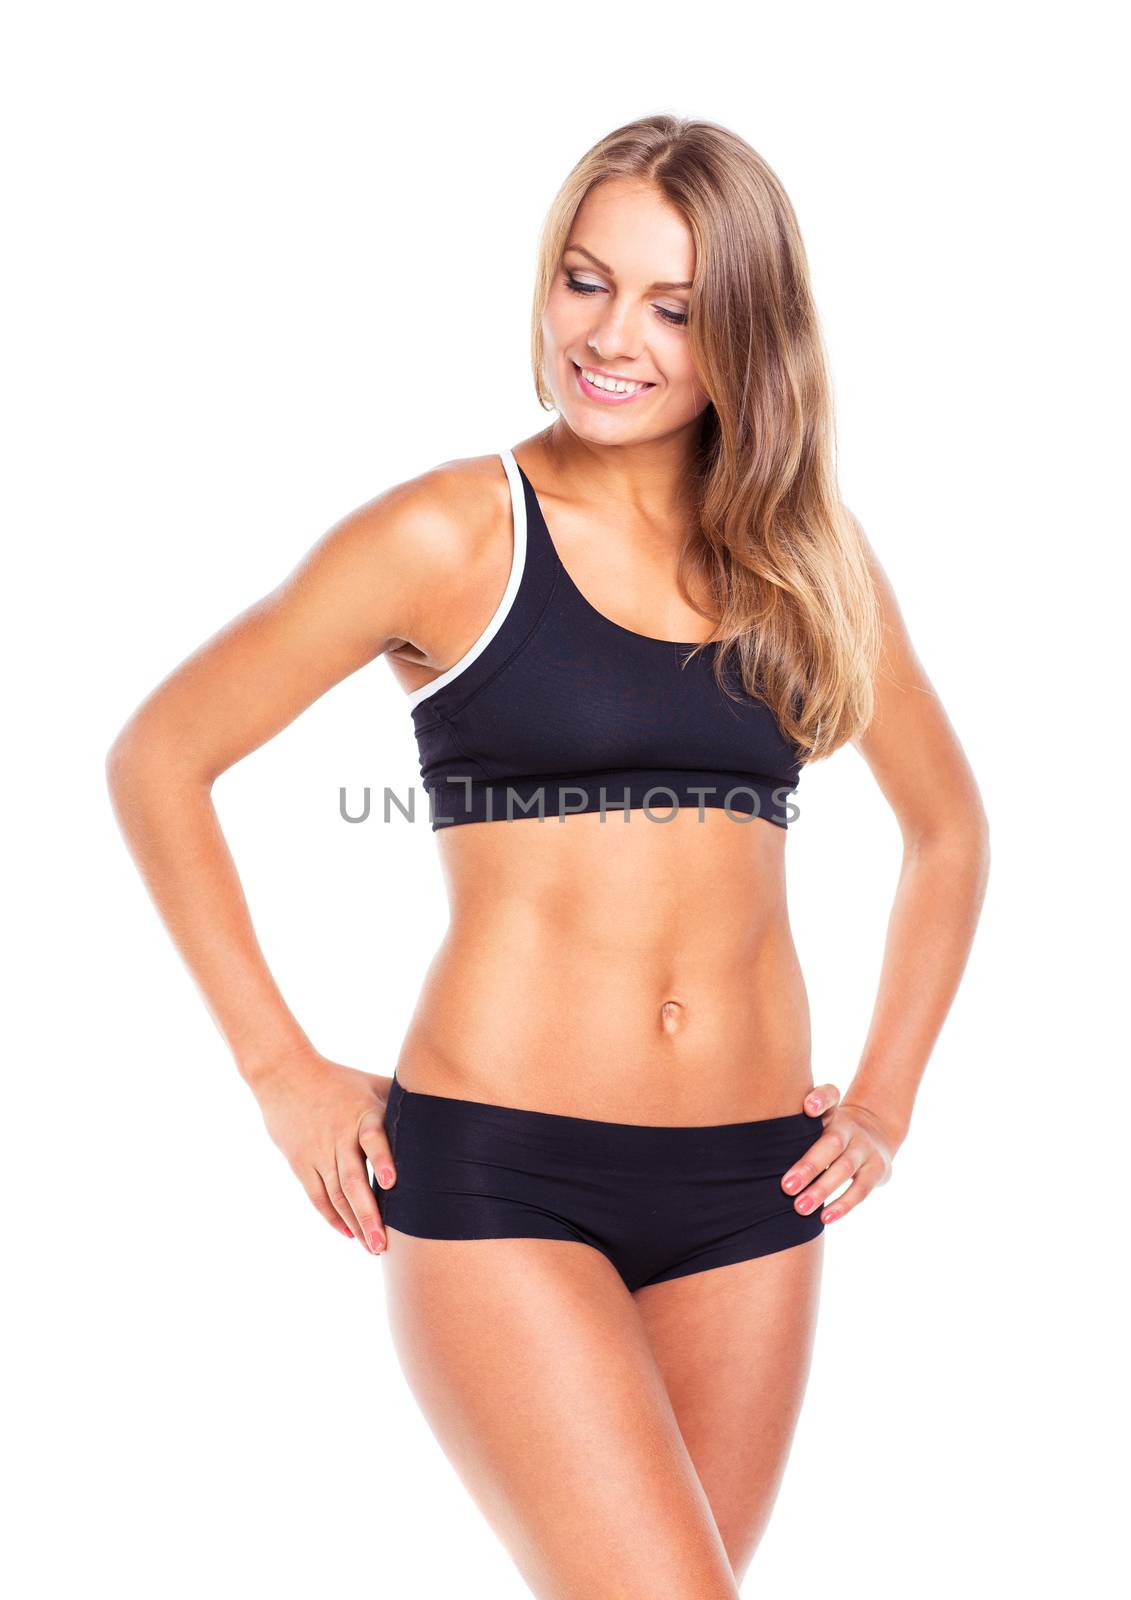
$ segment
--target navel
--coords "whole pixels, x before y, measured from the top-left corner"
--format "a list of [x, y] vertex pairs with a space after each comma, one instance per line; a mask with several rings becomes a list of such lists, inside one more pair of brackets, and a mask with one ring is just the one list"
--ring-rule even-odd
[[676, 1033], [684, 1024], [684, 1008], [681, 1002], [674, 999], [667, 999], [660, 1005], [660, 1013], [661, 1025], [666, 1033]]

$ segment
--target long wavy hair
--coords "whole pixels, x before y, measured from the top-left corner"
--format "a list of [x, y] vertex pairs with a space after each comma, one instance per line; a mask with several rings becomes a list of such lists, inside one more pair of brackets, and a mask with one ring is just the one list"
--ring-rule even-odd
[[532, 361], [538, 399], [545, 410], [555, 408], [544, 374], [542, 317], [575, 216], [590, 188], [611, 177], [646, 180], [685, 217], [697, 249], [687, 324], [693, 361], [710, 402], [703, 415], [696, 466], [698, 522], [679, 553], [679, 583], [690, 604], [687, 579], [692, 573], [710, 599], [719, 623], [697, 650], [717, 641], [715, 672], [721, 688], [731, 693], [728, 669], [736, 662], [744, 690], [769, 705], [802, 762], [825, 757], [866, 730], [874, 714], [874, 681], [882, 645], [881, 615], [862, 530], [837, 488], [835, 422], [826, 354], [811, 289], [807, 259], [794, 209], [774, 171], [745, 141], [722, 125], [663, 114], [641, 118], [606, 135], [579, 160], [562, 185], [545, 219], [539, 241], [532, 323]]

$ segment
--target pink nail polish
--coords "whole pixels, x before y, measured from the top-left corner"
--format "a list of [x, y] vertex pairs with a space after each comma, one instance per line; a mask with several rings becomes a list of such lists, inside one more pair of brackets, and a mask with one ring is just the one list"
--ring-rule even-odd
[[393, 1174], [391, 1170], [387, 1168], [382, 1168], [378, 1174], [378, 1180], [381, 1187], [388, 1188], [393, 1183]]

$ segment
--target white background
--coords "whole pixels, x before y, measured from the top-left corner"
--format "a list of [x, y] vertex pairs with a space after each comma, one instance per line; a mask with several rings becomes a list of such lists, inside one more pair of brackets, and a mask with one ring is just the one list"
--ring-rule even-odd
[[[1126, 164], [1113, 10], [1097, 5], [517, 7], [273, 6], [226, 4], [31, 6], [4, 27], [4, 480], [9, 930], [4, 1188], [8, 1589], [26, 1598], [105, 1588], [125, 1597], [526, 1594], [411, 1400], [386, 1333], [381, 1263], [326, 1227], [277, 1152], [122, 846], [103, 785], [104, 752], [135, 704], [202, 640], [281, 580], [326, 527], [382, 489], [442, 461], [514, 445], [550, 421], [535, 403], [526, 352], [536, 233], [559, 182], [591, 142], [632, 117], [663, 109], [729, 124], [771, 162], [799, 212], [836, 383], [841, 483], [895, 584], [913, 639], [974, 766], [991, 820], [994, 865], [980, 933], [890, 1183], [828, 1233], [821, 1322], [808, 1397], [774, 1518], [745, 1586], [749, 1594], [887, 1598], [1108, 1591], [1120, 1568], [1125, 1348], [1113, 1295], [1127, 1281], [1123, 1189], [1125, 921], [1126, 262], [1116, 250]], [[348, 826], [337, 817], [338, 787], [416, 782], [411, 720], [387, 662], [374, 662], [216, 784], [215, 797], [272, 968], [305, 1029], [328, 1056], [388, 1074], [447, 913], [427, 824]], [[791, 911], [813, 1008], [816, 1081], [849, 1082], [871, 1011], [899, 858], [898, 830], [862, 760], [850, 748], [805, 773], [788, 847]]]

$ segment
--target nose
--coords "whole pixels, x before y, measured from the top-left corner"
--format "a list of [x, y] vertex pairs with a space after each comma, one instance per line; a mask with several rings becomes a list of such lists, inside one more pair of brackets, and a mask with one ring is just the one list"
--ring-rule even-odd
[[606, 304], [602, 314], [595, 322], [586, 342], [602, 362], [627, 361], [638, 359], [641, 352], [640, 325], [632, 307], [625, 302], [618, 307], [611, 298]]

